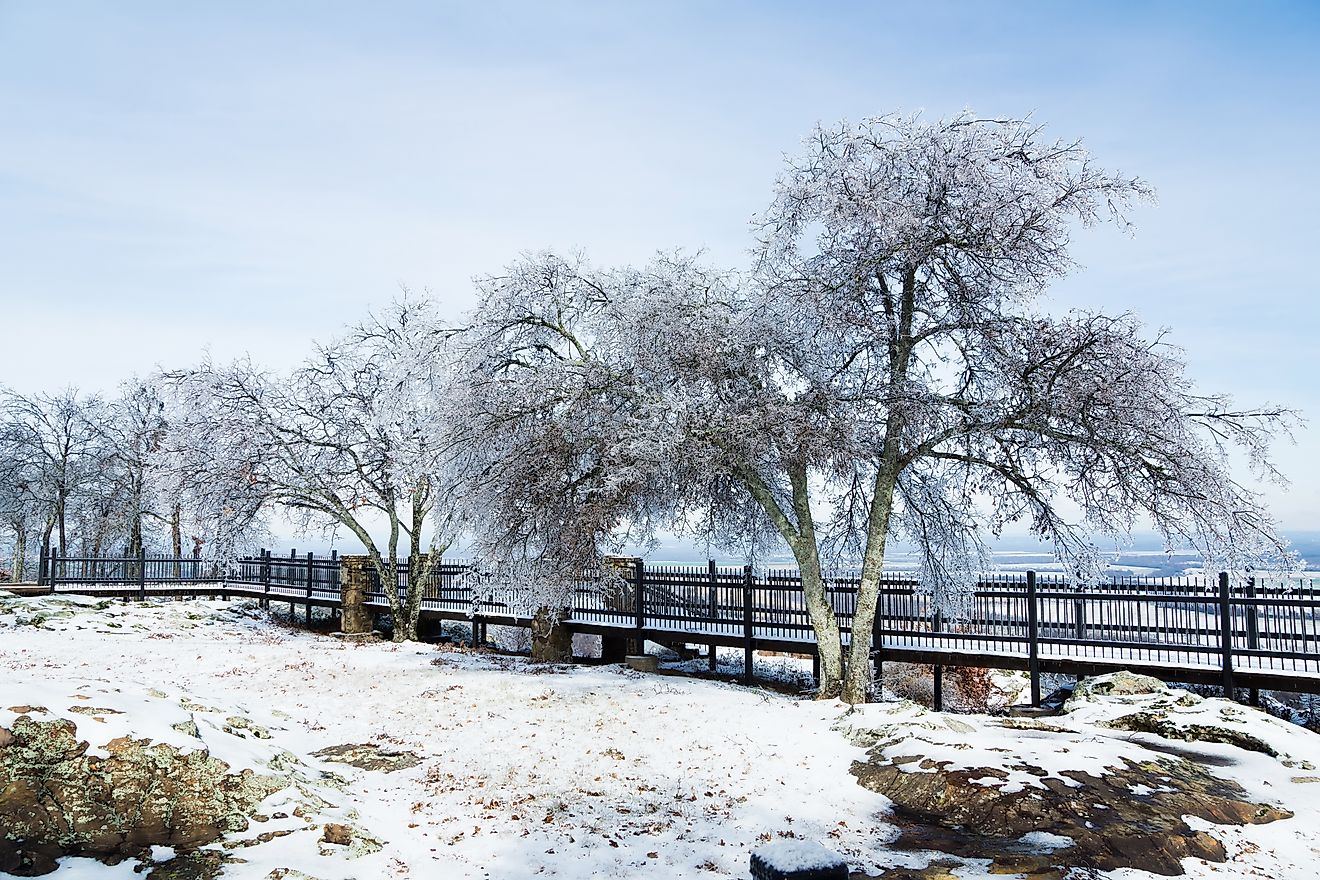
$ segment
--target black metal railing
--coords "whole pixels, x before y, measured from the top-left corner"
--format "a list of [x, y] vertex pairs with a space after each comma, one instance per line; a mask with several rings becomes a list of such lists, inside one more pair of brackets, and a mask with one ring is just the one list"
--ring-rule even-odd
[[[1041, 666], [1066, 660], [1113, 666], [1210, 669], [1229, 687], [1235, 673], [1268, 673], [1320, 681], [1320, 577], [1257, 577], [1232, 580], [1228, 576], [1120, 577], [1078, 590], [1064, 576], [1031, 572], [985, 575], [953, 608], [943, 607], [909, 573], [887, 572], [883, 577], [872, 646], [882, 651], [945, 652], [977, 657], [990, 666], [1007, 658], [1024, 661], [1037, 681]], [[814, 636], [798, 571], [725, 566], [655, 565], [629, 562], [605, 571], [585, 573], [574, 586], [569, 622], [588, 626], [727, 643], [800, 645], [811, 652]], [[263, 552], [221, 565], [197, 559], [146, 555], [114, 558], [62, 556], [52, 552], [42, 553], [41, 580], [57, 590], [149, 594], [219, 583], [233, 593], [312, 605], [336, 605], [342, 600], [338, 557]], [[436, 615], [523, 623], [530, 614], [520, 595], [482, 588], [467, 562], [446, 559], [433, 567], [422, 586], [422, 611]], [[860, 582], [854, 574], [826, 578], [826, 595], [846, 641], [849, 636]], [[372, 574], [366, 602], [381, 609], [389, 606], [379, 578]], [[398, 563], [394, 586], [405, 597], [410, 588], [407, 564]]]

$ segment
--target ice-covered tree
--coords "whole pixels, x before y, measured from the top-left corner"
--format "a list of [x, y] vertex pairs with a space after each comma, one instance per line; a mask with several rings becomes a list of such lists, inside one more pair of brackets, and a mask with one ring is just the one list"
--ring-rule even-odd
[[[1037, 306], [1049, 283], [1073, 269], [1068, 242], [1077, 226], [1123, 219], [1129, 204], [1150, 194], [1144, 182], [1100, 169], [1079, 143], [1050, 140], [1030, 122], [961, 116], [944, 122], [892, 116], [816, 130], [779, 178], [770, 208], [753, 222], [757, 238], [751, 270], [741, 279], [678, 256], [642, 268], [604, 271], [548, 255], [526, 259], [484, 285], [485, 302], [473, 321], [466, 372], [470, 435], [489, 476], [490, 527], [503, 541], [531, 539], [537, 553], [580, 555], [619, 529], [694, 522], [716, 538], [768, 527], [788, 545], [799, 565], [821, 656], [821, 695], [861, 702], [870, 688], [870, 648], [886, 541], [897, 533], [920, 548], [923, 584], [951, 611], [981, 566], [983, 536], [1021, 519], [1050, 541], [1080, 582], [1096, 578], [1102, 561], [1094, 536], [1123, 536], [1144, 516], [1171, 542], [1190, 542], [1210, 558], [1239, 564], [1283, 549], [1257, 495], [1232, 475], [1231, 450], [1244, 449], [1258, 473], [1278, 478], [1266, 456], [1269, 438], [1289, 420], [1281, 408], [1240, 409], [1222, 397], [1200, 394], [1185, 375], [1180, 353], [1129, 316], [1080, 313], [1051, 317]], [[850, 642], [841, 635], [821, 572], [844, 563], [861, 567]]]
[[[503, 589], [539, 621], [534, 654], [554, 660], [547, 648], [585, 572], [599, 571], [602, 549], [633, 523], [645, 530], [649, 500], [671, 509], [675, 500], [655, 488], [663, 477], [654, 470], [668, 436], [654, 424], [624, 340], [619, 339], [614, 280], [588, 277], [574, 263], [543, 254], [511, 266], [506, 274], [481, 280], [484, 301], [457, 340], [454, 380], [446, 395], [450, 413], [444, 422], [475, 551], [501, 585], [517, 573], [518, 589]], [[595, 580], [605, 590], [611, 579], [603, 576]]]
[[[122, 539], [121, 550], [133, 556], [147, 547], [147, 538], [154, 529], [177, 524], [178, 500], [159, 491], [155, 463], [156, 455], [164, 442], [167, 428], [163, 401], [154, 381], [134, 378], [122, 383], [117, 394], [102, 401], [90, 419], [95, 438], [93, 454], [96, 472], [89, 487], [84, 540], [90, 538], [92, 555], [99, 555], [114, 539]], [[171, 543], [175, 556], [182, 554], [176, 529], [172, 528]]]
[[[209, 363], [172, 375], [171, 452], [180, 462], [175, 471], [189, 473], [199, 495], [212, 490], [233, 518], [216, 517], [218, 522], [249, 522], [259, 511], [276, 506], [293, 515], [305, 528], [346, 528], [365, 546], [389, 598], [396, 639], [415, 639], [423, 590], [410, 589], [404, 599], [395, 588], [401, 540], [408, 544], [409, 583], [420, 586], [455, 535], [444, 458], [435, 439], [444, 435], [436, 423], [440, 415], [447, 332], [436, 320], [429, 302], [406, 297], [321, 348], [290, 376], [273, 377], [246, 361], [220, 367]], [[383, 547], [373, 536], [372, 529], [382, 522], [388, 531]]]
[[41, 522], [39, 546], [49, 546], [54, 534], [58, 551], [63, 554], [69, 550], [68, 523], [76, 505], [85, 498], [84, 493], [97, 474], [95, 463], [97, 435], [91, 414], [99, 407], [99, 398], [80, 394], [74, 389], [55, 394], [22, 395], [12, 391], [0, 390], [0, 440], [18, 466], [15, 472], [21, 475], [22, 497], [28, 511], [26, 521], [31, 523], [34, 514]]

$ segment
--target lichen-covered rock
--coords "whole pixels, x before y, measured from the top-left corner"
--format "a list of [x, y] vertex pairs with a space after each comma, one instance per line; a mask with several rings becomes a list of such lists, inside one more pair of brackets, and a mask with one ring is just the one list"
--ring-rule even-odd
[[[1182, 874], [1181, 860], [1190, 856], [1221, 863], [1227, 858], [1222, 844], [1211, 835], [1188, 826], [1184, 816], [1194, 816], [1217, 824], [1258, 824], [1290, 817], [1291, 813], [1245, 800], [1244, 790], [1183, 759], [1162, 759], [1145, 763], [1128, 762], [1101, 776], [1065, 770], [1060, 778], [1041, 774], [1039, 786], [991, 785], [989, 779], [1007, 780], [1007, 773], [1000, 768], [949, 769], [947, 764], [917, 757], [884, 759], [875, 754], [870, 761], [853, 763], [852, 772], [862, 786], [889, 797], [898, 816], [910, 826], [895, 845], [937, 850], [966, 857], [994, 857], [998, 868], [1025, 873], [1047, 868], [1074, 867], [1104, 870], [1132, 867], [1170, 876]], [[1023, 853], [1014, 843], [1025, 835], [1043, 832], [1069, 839], [1073, 844], [1046, 855]], [[1031, 773], [1030, 766], [1014, 770]]]
[[0, 833], [0, 871], [31, 877], [54, 870], [54, 859], [64, 855], [83, 855], [113, 861], [139, 854], [154, 844], [188, 851], [211, 842], [228, 832], [247, 829], [248, 816], [262, 799], [286, 786], [287, 780], [246, 770], [237, 773], [204, 750], [182, 751], [168, 744], [121, 737], [104, 744], [105, 757], [88, 753], [88, 742], [78, 740], [76, 724], [67, 719], [42, 720], [27, 713], [16, 718], [0, 738], [0, 814], [6, 818]]
[[345, 764], [361, 769], [388, 772], [412, 768], [421, 763], [421, 759], [412, 752], [388, 750], [373, 744], [344, 744], [325, 748], [311, 754], [326, 761]]
[[1090, 700], [1100, 696], [1131, 696], [1164, 693], [1170, 689], [1165, 683], [1153, 677], [1126, 671], [1121, 671], [1110, 674], [1080, 679], [1076, 686], [1069, 701]]
[[1114, 729], [1152, 734], [1168, 739], [1226, 744], [1274, 757], [1280, 756], [1273, 747], [1261, 739], [1248, 733], [1228, 727], [1203, 724], [1192, 724], [1180, 725], [1167, 715], [1159, 712], [1136, 712], [1106, 722], [1106, 726]]

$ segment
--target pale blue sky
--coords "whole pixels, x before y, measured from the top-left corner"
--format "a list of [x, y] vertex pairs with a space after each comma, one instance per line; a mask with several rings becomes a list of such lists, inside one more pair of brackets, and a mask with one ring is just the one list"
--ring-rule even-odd
[[[116, 3], [0, 0], [0, 382], [24, 390], [110, 387], [130, 373], [193, 362], [203, 348], [283, 367], [404, 284], [430, 290], [456, 314], [471, 303], [470, 277], [497, 269], [523, 249], [583, 247], [599, 262], [637, 261], [661, 247], [705, 248], [723, 263], [743, 261], [747, 218], [765, 204], [779, 163], [814, 123], [899, 110], [948, 115], [969, 106], [986, 115], [1033, 114], [1060, 137], [1083, 137], [1102, 163], [1144, 176], [1159, 190], [1159, 205], [1138, 210], [1135, 238], [1104, 229], [1079, 232], [1074, 252], [1087, 268], [1056, 289], [1057, 305], [1135, 311], [1186, 347], [1192, 374], [1205, 389], [1291, 405], [1320, 420], [1317, 284], [1312, 273], [1320, 184], [1316, 164], [1320, 83], [1320, 4], [1310, 3], [598, 3]], [[1320, 529], [1320, 440], [1309, 426], [1278, 455], [1295, 488], [1270, 495], [1286, 527]]]

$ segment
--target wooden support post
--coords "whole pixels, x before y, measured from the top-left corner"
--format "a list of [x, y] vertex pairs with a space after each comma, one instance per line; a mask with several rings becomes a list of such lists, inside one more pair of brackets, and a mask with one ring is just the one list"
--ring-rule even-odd
[[[1246, 588], [1246, 597], [1247, 647], [1252, 650], [1259, 649], [1259, 631], [1258, 610], [1255, 603], [1256, 593], [1255, 585], [1256, 581], [1254, 576], [1247, 579]], [[1254, 707], [1260, 707], [1260, 692], [1258, 687], [1250, 687], [1249, 692], [1249, 702]]]
[[[295, 585], [294, 576], [296, 571], [297, 553], [296, 549], [291, 549], [287, 571], [287, 586], [292, 587]], [[295, 606], [291, 592], [288, 599], [289, 611], [289, 621], [292, 625]]]
[[[49, 557], [49, 546], [44, 544], [40, 549], [37, 582], [38, 587], [47, 585], [47, 572], [46, 568]], [[22, 572], [15, 572], [14, 576], [21, 580], [22, 576]]]
[[1036, 571], [1026, 571], [1028, 642], [1029, 653], [1028, 662], [1030, 680], [1031, 702], [1032, 706], [1039, 707], [1041, 703], [1041, 690], [1038, 637], [1037, 578]]
[[[709, 589], [709, 607], [708, 611], [712, 629], [720, 619], [720, 612], [718, 594], [718, 573], [716, 564], [713, 559], [708, 559], [707, 574]], [[717, 671], [718, 662], [717, 645], [712, 641], [708, 647], [708, 671], [713, 672]]]
[[261, 607], [269, 611], [270, 603], [269, 596], [270, 590], [271, 568], [271, 552], [263, 547], [260, 553], [261, 564], [260, 573], [260, 578], [263, 589], [263, 597], [260, 601]]
[[751, 565], [744, 566], [743, 586], [744, 659], [744, 667], [743, 680], [745, 684], [752, 684], [754, 679], [754, 639], [753, 604], [753, 570]]
[[[881, 581], [878, 592], [876, 612], [871, 629], [870, 640], [870, 649], [868, 653], [870, 668], [875, 689], [874, 697], [878, 700], [883, 700], [883, 638], [885, 605], [883, 572], [881, 572]], [[856, 602], [855, 597], [853, 608], [855, 614]]]
[[310, 627], [312, 620], [312, 599], [314, 583], [314, 554], [310, 550], [307, 554], [306, 567], [306, 573], [307, 577], [306, 586], [305, 625]]
[[1225, 699], [1234, 699], [1234, 679], [1232, 655], [1233, 645], [1232, 639], [1233, 633], [1232, 608], [1228, 572], [1220, 572], [1218, 578], [1220, 633], [1220, 642], [1224, 695]]
[[712, 624], [719, 619], [718, 586], [718, 579], [716, 562], [712, 559], [708, 561], [707, 574], [709, 589], [709, 605], [708, 614]]
[[[943, 668], [941, 664], [933, 664], [933, 696], [932, 700], [933, 708], [937, 711], [943, 711], [943, 699], [942, 686]], [[932, 616], [932, 632], [939, 633], [942, 628], [942, 616], [940, 611], [937, 607]]]
[[634, 561], [634, 575], [635, 605], [634, 609], [635, 621], [635, 645], [632, 654], [637, 655], [645, 655], [645, 640], [644, 636], [645, 620], [645, 569], [643, 560], [639, 558]]

